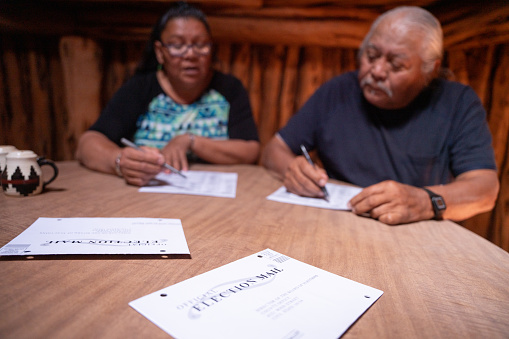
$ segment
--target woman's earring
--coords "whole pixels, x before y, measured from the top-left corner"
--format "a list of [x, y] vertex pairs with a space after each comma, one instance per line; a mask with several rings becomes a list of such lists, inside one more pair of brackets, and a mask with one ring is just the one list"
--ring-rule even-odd
[[162, 64], [158, 64], [157, 69], [157, 71], [161, 71], [163, 69], [163, 65]]

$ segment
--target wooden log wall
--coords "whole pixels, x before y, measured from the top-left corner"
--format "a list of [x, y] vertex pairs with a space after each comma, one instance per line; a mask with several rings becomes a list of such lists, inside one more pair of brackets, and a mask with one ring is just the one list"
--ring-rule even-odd
[[[162, 11], [156, 0], [136, 9], [138, 15], [132, 22], [126, 19], [126, 13], [132, 13], [134, 9], [126, 5], [124, 15], [114, 15], [113, 7], [104, 5], [109, 1], [73, 1], [80, 6], [81, 16], [73, 13], [73, 19], [52, 25], [51, 21], [66, 13], [61, 1], [55, 1], [56, 9], [46, 10], [43, 21], [38, 23], [34, 16], [43, 8], [30, 8], [34, 12], [30, 20], [24, 18], [16, 9], [27, 1], [0, 4], [0, 28], [3, 32], [0, 38], [0, 144], [13, 144], [22, 149], [30, 149], [55, 160], [73, 159], [78, 138], [99, 115], [101, 109], [113, 94], [133, 72], [140, 56], [151, 25]], [[248, 90], [263, 146], [321, 84], [332, 77], [356, 68], [357, 47], [373, 19], [391, 6], [389, 1], [363, 0], [354, 9], [337, 0], [334, 6], [327, 2], [309, 0], [291, 1], [232, 0], [213, 2], [219, 6], [201, 2], [208, 15], [216, 43], [217, 69], [237, 75]], [[486, 10], [475, 4], [457, 9], [448, 2], [428, 0], [407, 3], [428, 7], [443, 23], [446, 48], [444, 63], [460, 82], [471, 85], [477, 92], [486, 108], [494, 145], [501, 184], [501, 192], [494, 210], [462, 222], [464, 226], [509, 251], [509, 5], [495, 3]], [[103, 4], [101, 12], [89, 4]], [[102, 22], [106, 17], [109, 23], [107, 28]]]

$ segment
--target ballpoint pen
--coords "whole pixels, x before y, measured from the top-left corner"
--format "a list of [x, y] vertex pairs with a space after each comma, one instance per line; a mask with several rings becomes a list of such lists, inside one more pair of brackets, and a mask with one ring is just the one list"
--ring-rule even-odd
[[[144, 150], [132, 142], [125, 138], [122, 138], [120, 142], [126, 146], [128, 146], [134, 148], [140, 151], [144, 152]], [[185, 178], [187, 178], [183, 173], [165, 162], [162, 166], [168, 169], [172, 172], [181, 176]]]
[[[300, 147], [304, 156], [308, 162], [308, 163], [314, 167], [315, 167], [315, 165], [309, 155], [304, 145], [300, 145]], [[324, 194], [324, 198], [328, 203], [329, 201], [329, 195], [327, 190], [325, 186], [321, 187], [320, 188]]]

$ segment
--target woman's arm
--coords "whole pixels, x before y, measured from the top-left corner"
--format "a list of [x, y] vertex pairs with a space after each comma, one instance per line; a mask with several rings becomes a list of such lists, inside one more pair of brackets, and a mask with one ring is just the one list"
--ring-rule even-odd
[[233, 139], [225, 140], [216, 140], [204, 137], [188, 134], [184, 134], [173, 138], [164, 148], [161, 152], [169, 164], [178, 169], [187, 170], [188, 166], [186, 155], [187, 151], [191, 151], [197, 156], [205, 161], [215, 164], [248, 164], [255, 163], [258, 159], [260, 146], [258, 141], [250, 140]]
[[254, 163], [258, 160], [260, 148], [259, 142], [254, 140], [228, 139], [230, 140], [218, 140], [197, 136], [193, 136], [194, 141], [190, 149], [192, 152], [202, 159], [208, 162], [218, 164], [234, 164], [238, 163], [243, 164], [250, 164]]
[[76, 157], [82, 164], [88, 168], [105, 173], [116, 174], [115, 161], [118, 155], [121, 151], [121, 148], [107, 138], [106, 136], [99, 132], [93, 131], [85, 131], [80, 138], [76, 153]]
[[143, 186], [161, 171], [164, 158], [162, 154], [156, 149], [147, 147], [143, 147], [144, 152], [130, 147], [121, 148], [110, 140], [100, 132], [92, 131], [86, 131], [80, 138], [76, 154], [76, 158], [85, 166], [93, 170], [111, 174], [117, 174], [116, 165], [117, 157], [119, 160], [119, 169], [127, 183], [139, 186]]

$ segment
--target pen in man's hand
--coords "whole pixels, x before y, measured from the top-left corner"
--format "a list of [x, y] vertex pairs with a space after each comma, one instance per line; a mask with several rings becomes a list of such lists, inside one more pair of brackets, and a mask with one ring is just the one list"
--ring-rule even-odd
[[[315, 165], [309, 155], [304, 145], [300, 145], [300, 147], [304, 156], [310, 165], [311, 164], [314, 168], [315, 166]], [[328, 203], [329, 201], [329, 195], [327, 190], [325, 186], [321, 187], [320, 188], [324, 194], [324, 198]]]
[[[144, 152], [144, 150], [129, 140], [125, 138], [121, 138], [121, 143], [127, 146], [134, 148], [143, 152]], [[186, 178], [187, 178], [183, 173], [165, 162], [162, 166], [168, 169], [172, 172], [178, 174], [183, 177]]]

